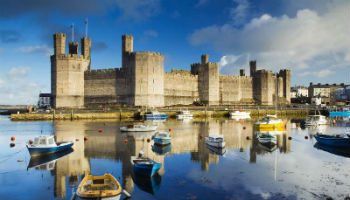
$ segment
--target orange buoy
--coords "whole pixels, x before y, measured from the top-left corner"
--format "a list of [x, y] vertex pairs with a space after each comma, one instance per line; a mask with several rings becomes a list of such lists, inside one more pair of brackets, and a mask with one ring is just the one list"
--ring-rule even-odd
[[148, 144], [150, 141], [150, 139], [148, 137], [147, 140]]
[[100, 133], [104, 131], [102, 129], [98, 129], [98, 133], [99, 131]]
[[245, 138], [248, 140], [250, 140], [250, 137], [248, 136]]
[[84, 137], [84, 141], [87, 141], [89, 139], [86, 137]]
[[245, 128], [247, 127], [243, 126], [243, 130], [247, 129]]
[[173, 129], [169, 128], [169, 132], [173, 131], [171, 130]]
[[13, 136], [9, 139], [11, 139], [11, 141], [15, 141], [16, 137], [15, 139], [15, 136]]

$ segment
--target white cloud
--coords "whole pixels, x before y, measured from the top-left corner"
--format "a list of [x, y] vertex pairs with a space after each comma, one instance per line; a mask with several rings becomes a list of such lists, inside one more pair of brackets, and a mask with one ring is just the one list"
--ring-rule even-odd
[[27, 75], [31, 72], [29, 67], [13, 67], [8, 71], [0, 75], [0, 104], [34, 104], [37, 102], [40, 89], [45, 88], [45, 86], [41, 86], [34, 81], [29, 79]]
[[308, 71], [302, 72], [297, 75], [302, 77], [306, 76], [311, 76], [309, 75], [320, 78], [324, 78], [331, 75], [335, 74], [335, 71], [332, 71], [328, 69], [322, 69], [324, 70], [316, 71], [312, 71], [314, 72]]
[[53, 52], [52, 48], [51, 48], [46, 45], [37, 45], [33, 46], [27, 46], [19, 47], [18, 50], [19, 51], [23, 53], [42, 53], [46, 55], [50, 55], [54, 53]]
[[218, 51], [223, 53], [225, 62], [221, 63], [222, 71], [228, 72], [237, 71], [232, 66], [247, 66], [247, 58], [252, 59], [257, 59], [258, 63], [258, 67], [262, 67], [275, 70], [284, 67], [292, 67], [293, 73], [300, 74], [304, 72], [319, 72], [307, 74], [317, 77], [326, 77], [333, 71], [339, 69], [348, 69], [350, 57], [350, 32], [349, 19], [350, 1], [331, 6], [324, 13], [319, 14], [315, 11], [306, 9], [298, 11], [295, 17], [289, 17], [285, 15], [280, 17], [274, 17], [268, 14], [264, 14], [257, 18], [252, 19], [249, 23], [245, 24], [240, 30], [228, 23], [220, 26], [216, 25], [203, 28], [196, 31], [190, 36], [190, 41], [192, 45], [206, 45], [214, 48]]
[[234, 23], [236, 24], [240, 24], [244, 22], [246, 20], [248, 13], [250, 5], [249, 1], [247, 0], [233, 0], [233, 2], [236, 6], [232, 8], [231, 7], [230, 14]]

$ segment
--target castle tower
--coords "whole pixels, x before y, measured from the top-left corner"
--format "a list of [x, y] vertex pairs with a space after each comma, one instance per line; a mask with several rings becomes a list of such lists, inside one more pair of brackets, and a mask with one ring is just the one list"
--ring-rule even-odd
[[256, 72], [257, 68], [257, 66], [256, 61], [253, 61], [253, 60], [249, 62], [250, 68], [250, 76], [253, 77], [255, 72]]
[[283, 81], [283, 96], [289, 104], [291, 100], [290, 90], [291, 86], [291, 71], [287, 69], [283, 69], [285, 70], [280, 70], [279, 75], [282, 77]]
[[258, 70], [253, 73], [254, 74], [253, 79], [253, 97], [256, 102], [257, 103], [261, 105], [273, 105], [276, 88], [276, 77], [274, 77], [272, 72], [270, 71], [262, 70]]
[[128, 55], [133, 52], [133, 36], [131, 35], [123, 35], [122, 38], [122, 67], [127, 67], [128, 63], [127, 61], [128, 59]]
[[240, 76], [245, 76], [245, 69], [240, 69]]
[[72, 41], [69, 45], [69, 54], [65, 54], [66, 35], [62, 33], [57, 33], [53, 35], [54, 43], [54, 55], [50, 56], [51, 62], [51, 93], [53, 97], [52, 106], [55, 108], [80, 108], [84, 107], [84, 72], [87, 70], [90, 63], [90, 60], [78, 54], [78, 43]]
[[67, 36], [63, 33], [57, 33], [53, 35], [54, 43], [54, 54], [56, 55], [60, 55], [65, 54], [66, 37]]
[[87, 37], [83, 37], [81, 40], [81, 53], [84, 58], [89, 60], [89, 64], [88, 69], [89, 71], [91, 67], [91, 40]]
[[219, 92], [220, 86], [219, 73], [218, 64], [209, 62], [209, 56], [206, 54], [201, 56], [201, 63], [198, 70], [198, 85], [199, 97], [200, 101], [206, 104], [211, 105], [218, 105], [219, 103], [220, 97]]

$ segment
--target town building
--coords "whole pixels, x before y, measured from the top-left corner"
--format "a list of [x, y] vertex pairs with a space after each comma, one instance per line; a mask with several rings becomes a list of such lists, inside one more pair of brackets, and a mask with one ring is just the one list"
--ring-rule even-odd
[[51, 89], [53, 100], [53, 108], [81, 108], [96, 105], [116, 104], [120, 105], [154, 107], [159, 107], [177, 105], [190, 105], [196, 103], [210, 105], [254, 105], [290, 104], [290, 88], [291, 70], [284, 69], [275, 74], [269, 70], [257, 69], [256, 61], [250, 61], [250, 76], [246, 76], [242, 69], [239, 76], [219, 74], [219, 63], [209, 62], [209, 55], [202, 55], [200, 62], [192, 64], [190, 71], [182, 70], [174, 70], [165, 73], [164, 66], [164, 56], [157, 52], [141, 52], [133, 50], [133, 35], [122, 35], [122, 64], [121, 68], [99, 69], [91, 69], [91, 40], [87, 37], [81, 38], [81, 54], [78, 53], [78, 43], [73, 41], [68, 44], [69, 48], [68, 55], [66, 51], [66, 35], [62, 33], [57, 33], [53, 35], [54, 43], [54, 53], [51, 57]]

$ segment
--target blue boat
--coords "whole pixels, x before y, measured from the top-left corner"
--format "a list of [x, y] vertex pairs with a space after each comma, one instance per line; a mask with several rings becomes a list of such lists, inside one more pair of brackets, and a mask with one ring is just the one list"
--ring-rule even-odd
[[153, 111], [145, 113], [144, 117], [146, 121], [147, 120], [164, 120], [168, 119], [168, 115], [164, 113], [161, 113], [157, 111]]
[[317, 141], [319, 144], [333, 147], [350, 148], [350, 139], [348, 136], [344, 135], [337, 135], [333, 136], [331, 135], [317, 134], [314, 136]]
[[156, 162], [153, 160], [149, 158], [132, 156], [131, 159], [131, 163], [133, 166], [133, 170], [136, 175], [151, 176], [155, 175], [158, 172], [162, 165], [161, 163]]
[[54, 153], [71, 149], [74, 143], [70, 141], [68, 142], [64, 142], [56, 143], [54, 137], [55, 136], [39, 136], [34, 139], [34, 142], [30, 143], [26, 145], [29, 152], [31, 156], [40, 156]]
[[350, 149], [348, 148], [330, 147], [332, 146], [321, 145], [321, 144], [317, 142], [314, 146], [316, 148], [320, 150], [322, 150], [335, 155], [344, 157], [349, 158], [350, 158]]
[[154, 144], [164, 146], [162, 145], [167, 145], [171, 144], [171, 137], [169, 132], [156, 132], [153, 136]]
[[152, 151], [159, 155], [163, 155], [171, 151], [171, 144], [163, 146], [157, 145], [153, 145], [152, 147]]

